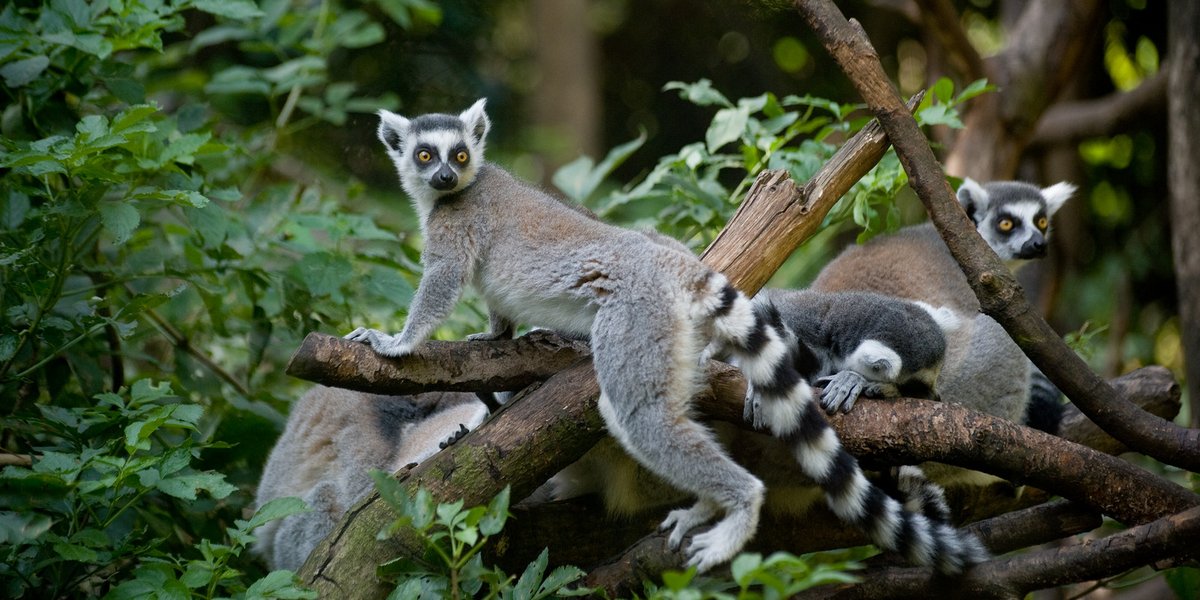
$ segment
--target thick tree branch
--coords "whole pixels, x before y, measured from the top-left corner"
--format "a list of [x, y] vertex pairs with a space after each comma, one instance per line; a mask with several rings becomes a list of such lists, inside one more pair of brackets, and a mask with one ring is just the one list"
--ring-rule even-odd
[[411, 355], [395, 359], [380, 357], [367, 345], [348, 342], [338, 337], [314, 332], [308, 335], [287, 365], [286, 374], [330, 386], [380, 394], [412, 394], [427, 391], [516, 391], [548, 378], [590, 355], [588, 343], [568, 339], [539, 329], [517, 339], [469, 343], [433, 341], [425, 342]]
[[[1084, 507], [1059, 501], [1005, 514], [970, 525], [967, 529], [977, 535], [996, 554], [1048, 542], [1092, 530], [1101, 523], [1100, 517]], [[779, 550], [786, 550], [796, 554], [862, 545], [869, 543], [864, 535], [857, 530], [843, 525], [827, 510], [820, 508], [801, 518], [765, 514], [756, 535], [746, 550], [767, 553]], [[663, 570], [676, 569], [686, 558], [682, 552], [668, 549], [666, 533], [656, 533], [643, 538], [619, 556], [592, 570], [586, 585], [607, 590], [611, 596], [623, 595], [635, 590], [642, 580], [656, 579]], [[898, 556], [882, 555], [871, 560], [871, 564], [895, 565], [904, 563]], [[913, 571], [924, 571], [927, 579], [932, 575], [928, 569], [905, 569]], [[880, 569], [898, 569], [892, 565]]]
[[1163, 69], [1132, 90], [1116, 93], [1100, 98], [1070, 102], [1062, 102], [1052, 105], [1039, 120], [1030, 140], [1030, 146], [1070, 143], [1084, 138], [1110, 135], [1135, 127], [1144, 125], [1146, 119], [1159, 119], [1166, 113], [1167, 93], [1167, 69]]
[[1170, 200], [1171, 244], [1175, 270], [1181, 334], [1191, 410], [1191, 426], [1200, 428], [1200, 237], [1196, 234], [1200, 226], [1200, 159], [1195, 146], [1200, 136], [1200, 116], [1194, 104], [1200, 93], [1200, 73], [1195, 66], [1200, 60], [1200, 38], [1196, 33], [1200, 27], [1200, 4], [1193, 2], [1176, 2], [1168, 5], [1168, 70], [1169, 75], [1168, 140], [1168, 171]]
[[[483, 426], [476, 429], [445, 451], [440, 452], [408, 472], [402, 483], [410, 494], [420, 487], [427, 488], [438, 501], [463, 500], [468, 506], [485, 503], [508, 484], [514, 497], [523, 498], [548, 477], [577, 459], [603, 435], [604, 427], [595, 405], [599, 391], [589, 360], [566, 369], [523, 397], [507, 404]], [[385, 597], [387, 592], [375, 577], [375, 566], [389, 558], [402, 555], [419, 556], [424, 550], [419, 539], [406, 529], [388, 540], [376, 540], [376, 534], [396, 517], [376, 493], [371, 495], [346, 514], [337, 529], [314, 550], [298, 575], [324, 597], [352, 598]]]
[[929, 146], [884, 73], [877, 56], [860, 27], [853, 27], [830, 1], [824, 0], [799, 0], [798, 8], [888, 132], [912, 185], [980, 301], [984, 312], [996, 319], [1042, 371], [1091, 419], [1129, 447], [1166, 463], [1200, 472], [1200, 430], [1189, 430], [1149, 414], [1120, 399], [1113, 388], [1093, 373], [1030, 306], [1015, 278], [978, 235], [960, 207]]
[[853, 586], [815, 590], [801, 595], [802, 598], [835, 598], [839, 600], [889, 598], [1021, 598], [1031, 591], [1116, 575], [1132, 568], [1195, 550], [1195, 539], [1200, 538], [1200, 506], [1102, 538], [1089, 540], [1063, 547], [1033, 551], [993, 560], [975, 567], [960, 578], [950, 580], [938, 578], [925, 569], [891, 567], [859, 573], [862, 582]]
[[[832, 420], [847, 448], [865, 460], [882, 464], [936, 460], [989, 470], [1084, 502], [1128, 522], [1141, 522], [1177, 510], [1200, 499], [1129, 464], [1059, 439], [955, 406], [921, 401], [864, 401], [850, 414]], [[596, 391], [589, 364], [581, 364], [555, 377], [510, 405], [456, 445], [413, 470], [407, 485], [431, 487], [435, 497], [481, 502], [508, 483], [514, 486], [514, 497], [523, 497], [598, 440], [603, 428], [595, 408]], [[392, 517], [384, 504], [368, 500], [353, 511], [326, 546], [320, 546], [302, 573], [311, 584], [328, 593], [345, 593], [342, 582], [370, 576], [374, 565], [401, 552], [414, 552], [415, 540], [376, 541], [373, 535]], [[864, 544], [863, 535], [828, 518], [799, 521], [765, 521], [756, 548], [794, 547], [799, 551]], [[716, 419], [741, 423], [744, 382], [736, 368], [714, 363], [709, 369], [709, 392], [696, 399], [697, 411]], [[614, 553], [651, 528], [661, 515], [652, 515], [624, 526], [606, 526], [601, 540], [572, 529], [569, 548], [588, 548], [591, 557]], [[569, 551], [557, 556], [563, 542], [538, 538], [528, 541], [530, 523], [516, 522], [505, 535], [503, 563], [515, 564], [532, 559], [520, 549], [551, 545], [555, 561], [582, 557]], [[677, 554], [667, 551], [661, 539], [643, 540], [623, 561], [618, 579], [648, 569], [679, 565]], [[1120, 386], [1131, 396], [1178, 395], [1168, 372], [1159, 367], [1132, 374]], [[466, 359], [454, 365], [444, 361], [451, 356], [473, 356], [471, 352], [454, 352], [455, 347], [477, 346], [485, 342], [447, 342], [433, 362], [451, 372], [469, 372]], [[378, 370], [380, 358], [372, 353], [364, 357], [364, 371]], [[451, 384], [457, 389], [473, 389], [466, 376]], [[328, 338], [329, 346], [359, 346], [336, 338]], [[812, 541], [810, 546], [796, 546], [791, 538]], [[542, 342], [556, 347], [552, 340], [527, 341], [531, 348]], [[552, 538], [562, 539], [563, 529], [550, 529]], [[411, 365], [419, 372], [432, 372], [421, 365]], [[577, 391], [584, 384], [592, 386], [588, 392]], [[447, 379], [439, 373], [432, 380]]]

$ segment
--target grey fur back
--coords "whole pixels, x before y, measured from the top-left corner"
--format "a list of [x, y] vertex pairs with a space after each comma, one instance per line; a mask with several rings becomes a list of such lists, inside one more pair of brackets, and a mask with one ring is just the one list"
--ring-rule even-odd
[[297, 570], [320, 540], [324, 538], [350, 506], [368, 494], [374, 487], [368, 471], [376, 469], [392, 472], [432, 454], [458, 427], [459, 421], [471, 428], [481, 420], [482, 404], [471, 394], [428, 394], [417, 397], [376, 395], [317, 385], [294, 404], [285, 429], [268, 458], [255, 497], [256, 508], [279, 497], [301, 497], [313, 511], [270, 522], [258, 530], [254, 550], [274, 569]]

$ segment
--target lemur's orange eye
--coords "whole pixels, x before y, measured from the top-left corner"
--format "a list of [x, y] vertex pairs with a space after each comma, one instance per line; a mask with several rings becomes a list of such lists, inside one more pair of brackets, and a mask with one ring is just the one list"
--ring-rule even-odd
[[460, 150], [456, 155], [456, 160], [460, 163], [466, 163], [469, 157], [468, 153], [464, 150]]
[[418, 151], [417, 157], [419, 161], [424, 163], [432, 160], [432, 155], [429, 151], [425, 150]]
[[1037, 219], [1036, 225], [1039, 230], [1045, 231], [1048, 227], [1048, 219], [1046, 216], [1042, 216]]
[[997, 224], [997, 229], [1002, 232], [1006, 233], [1012, 230], [1014, 226], [1013, 220], [1005, 218], [1000, 220]]

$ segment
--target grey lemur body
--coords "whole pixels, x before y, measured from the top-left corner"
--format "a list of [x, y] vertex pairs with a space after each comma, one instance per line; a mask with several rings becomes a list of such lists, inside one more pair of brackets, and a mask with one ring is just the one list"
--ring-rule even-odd
[[[944, 354], [946, 333], [956, 331], [960, 322], [951, 311], [868, 292], [823, 293], [810, 291], [764, 290], [753, 301], [762, 310], [777, 310], [798, 347], [802, 343], [806, 351], [797, 354], [797, 370], [804, 378], [824, 384], [821, 403], [826, 409], [848, 411], [860, 393], [876, 397], [932, 397]], [[630, 460], [615, 443], [606, 439], [574, 464], [557, 474], [538, 495], [559, 501], [591, 493], [600, 493], [607, 509], [616, 516], [629, 515], [681, 502], [682, 494]], [[794, 462], [780, 455], [779, 444], [722, 423], [713, 423], [721, 439], [741, 464], [748, 464], [768, 484], [767, 510], [781, 514], [802, 514], [820, 497], [810, 481], [796, 476]], [[925, 481], [921, 470], [903, 468], [896, 484], [906, 504], [930, 517], [945, 521], [949, 518], [940, 487]], [[748, 416], [752, 414], [753, 392], [749, 393]]]
[[[893, 234], [876, 237], [863, 245], [850, 247], [824, 267], [810, 288], [821, 292], [870, 291], [953, 309], [962, 319], [961, 329], [948, 337], [946, 356], [936, 387], [941, 399], [1016, 422], [1024, 422], [1030, 399], [1032, 364], [997, 322], [980, 312], [979, 302], [945, 244], [931, 223], [907, 227]], [[1043, 188], [1020, 182], [995, 182], [982, 186], [967, 178], [958, 191], [958, 200], [991, 248], [1012, 267], [1045, 254], [1050, 218], [1076, 189], [1066, 182]], [[960, 482], [961, 472], [951, 478]]]
[[360, 328], [346, 338], [370, 344], [380, 355], [399, 356], [413, 351], [450, 312], [466, 284], [474, 284], [488, 304], [493, 331], [513, 323], [533, 323], [574, 335], [590, 334], [595, 372], [601, 389], [599, 408], [610, 433], [632, 457], [659, 477], [698, 499], [691, 508], [672, 511], [663, 523], [673, 547], [692, 529], [720, 516], [713, 528], [694, 536], [688, 549], [689, 563], [703, 570], [732, 558], [755, 532], [764, 494], [763, 483], [731, 459], [711, 432], [690, 417], [690, 402], [700, 382], [699, 358], [710, 343], [733, 355], [763, 400], [754, 417], [790, 446], [803, 471], [820, 484], [834, 513], [863, 529], [883, 548], [900, 550], [911, 559], [952, 573], [987, 556], [975, 537], [907, 511], [865, 479], [855, 459], [845, 451], [814, 400], [811, 388], [796, 370], [786, 329], [771, 310], [758, 310], [724, 278], [675, 244], [593, 220], [482, 160], [488, 122], [482, 100], [460, 115], [430, 115], [409, 119], [381, 110], [380, 136], [396, 166], [403, 187], [415, 204], [425, 238], [424, 272], [402, 331], [396, 335]]
[[256, 553], [260, 554], [272, 569], [298, 570], [314, 547], [325, 537], [348, 509], [374, 488], [368, 471], [376, 469], [392, 472], [430, 457], [461, 427], [474, 428], [488, 415], [485, 407], [470, 394], [453, 393], [412, 396], [384, 396], [316, 385], [293, 405], [285, 430], [269, 456], [255, 498], [256, 508], [278, 497], [301, 497], [312, 511], [268, 523], [257, 531]]

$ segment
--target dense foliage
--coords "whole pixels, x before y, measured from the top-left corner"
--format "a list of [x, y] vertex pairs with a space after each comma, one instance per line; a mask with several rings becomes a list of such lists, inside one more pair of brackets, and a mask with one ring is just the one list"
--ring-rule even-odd
[[[365, 75], [353, 58], [391, 38], [409, 39], [440, 25], [468, 40], [485, 26], [453, 3], [407, 0], [293, 2], [289, 0], [16, 0], [0, 12], [0, 269], [0, 447], [7, 464], [0, 473], [0, 595], [7, 597], [306, 597], [289, 572], [266, 573], [247, 551], [257, 525], [304, 509], [298, 500], [275, 501], [248, 516], [252, 486], [300, 384], [282, 374], [287, 359], [308, 331], [345, 332], [353, 325], [399, 326], [420, 270], [411, 215], [393, 188], [377, 193], [338, 166], [322, 176], [346, 127], [378, 108], [411, 108], [417, 93], [438, 97], [466, 78], [387, 77], [403, 55]], [[802, 181], [866, 120], [860, 107], [807, 96], [762, 95], [734, 100], [701, 80], [665, 86], [708, 118], [708, 126], [665, 157], [639, 157], [652, 165], [626, 185], [612, 181], [613, 172], [646, 145], [647, 133], [618, 146], [599, 162], [583, 156], [557, 172], [552, 180], [563, 194], [624, 225], [654, 226], [698, 249], [719, 231], [754, 178], [765, 168], [785, 168]], [[578, 572], [546, 569], [545, 555], [516, 578], [483, 567], [478, 549], [504, 524], [507, 495], [486, 507], [432, 506], [427, 497], [401, 498], [384, 482], [384, 497], [428, 536], [431, 555], [380, 567], [400, 590], [492, 592], [497, 598], [568, 592]], [[733, 581], [694, 580], [690, 574], [669, 574], [647, 597], [781, 597], [818, 582], [840, 579], [845, 564], [822, 565], [798, 557], [746, 555], [733, 562]], [[891, 153], [828, 216], [829, 224], [853, 223], [861, 238], [897, 227], [902, 220], [894, 198], [907, 179]], [[954, 107], [988, 88], [980, 81], [955, 93], [948, 81], [936, 85], [917, 114], [924, 124], [958, 126]], [[468, 303], [447, 323], [444, 335], [458, 337], [483, 323], [478, 307]], [[439, 61], [468, 61], [474, 53], [464, 41], [458, 53]], [[822, 255], [813, 251], [795, 268], [811, 269]], [[376, 142], [371, 138], [351, 142], [373, 156]], [[1097, 162], [1121, 149], [1091, 147]], [[520, 128], [514, 120], [496, 125], [499, 134]]]

